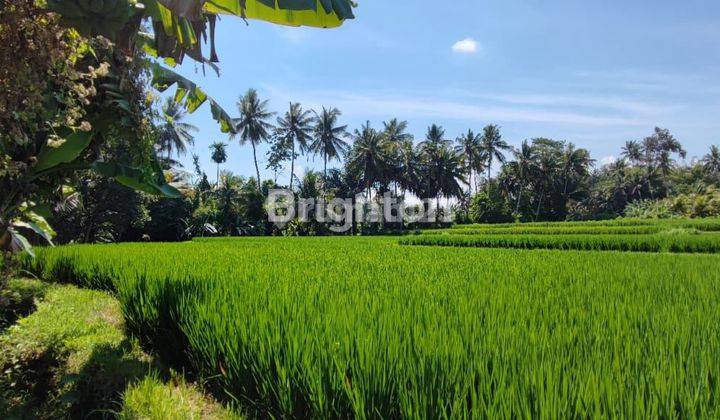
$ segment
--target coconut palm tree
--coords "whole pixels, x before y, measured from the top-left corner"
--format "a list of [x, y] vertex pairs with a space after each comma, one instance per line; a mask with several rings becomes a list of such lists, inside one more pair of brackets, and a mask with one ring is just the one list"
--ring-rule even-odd
[[420, 168], [419, 157], [419, 153], [414, 146], [412, 139], [408, 139], [401, 142], [395, 147], [396, 173], [396, 180], [404, 195], [405, 191], [418, 192], [419, 185], [418, 184]]
[[536, 160], [537, 156], [534, 149], [526, 139], [522, 143], [520, 148], [513, 151], [515, 161], [511, 163], [517, 178], [518, 188], [518, 195], [516, 205], [515, 214], [519, 214], [521, 203], [523, 190], [531, 183], [530, 177], [534, 170], [537, 164]]
[[383, 130], [382, 134], [386, 137], [386, 141], [393, 145], [398, 145], [407, 140], [412, 140], [413, 136], [411, 134], [407, 133], [408, 123], [407, 121], [401, 121], [396, 118], [394, 118], [388, 121], [383, 122]]
[[571, 142], [563, 152], [561, 166], [561, 173], [564, 179], [563, 192], [563, 196], [567, 197], [569, 193], [568, 188], [571, 182], [575, 182], [579, 179], [586, 177], [588, 175], [590, 165], [595, 161], [590, 156], [589, 152], [585, 149], [579, 148], [581, 149], [576, 148]]
[[371, 127], [369, 121], [359, 129], [355, 129], [353, 136], [353, 146], [348, 155], [347, 165], [350, 171], [359, 175], [367, 192], [369, 199], [371, 187], [378, 182], [386, 182], [389, 173], [391, 168], [392, 152], [391, 147], [384, 136]]
[[227, 162], [227, 155], [226, 144], [222, 142], [214, 142], [210, 147], [211, 153], [211, 158], [217, 165], [217, 185], [219, 185], [220, 179], [220, 164]]
[[444, 147], [441, 151], [436, 162], [440, 169], [441, 178], [438, 183], [438, 189], [442, 196], [449, 198], [461, 198], [464, 193], [461, 184], [466, 182], [464, 171], [462, 158], [449, 147]]
[[322, 155], [324, 160], [323, 175], [323, 181], [327, 182], [327, 166], [328, 160], [336, 159], [340, 159], [340, 156], [346, 152], [348, 145], [343, 139], [347, 134], [347, 125], [338, 126], [338, 119], [341, 113], [337, 108], [326, 109], [325, 106], [320, 114], [315, 113], [315, 139], [310, 148], [315, 152]]
[[456, 153], [461, 156], [466, 166], [466, 171], [468, 175], [469, 192], [472, 193], [472, 186], [473, 172], [480, 172], [484, 171], [483, 161], [484, 159], [481, 143], [482, 136], [478, 134], [476, 135], [471, 129], [465, 134], [460, 136], [457, 140], [457, 145], [455, 148]]
[[541, 153], [538, 156], [532, 175], [535, 179], [535, 183], [539, 189], [539, 193], [537, 195], [537, 204], [534, 221], [537, 221], [546, 195], [553, 187], [553, 183], [558, 172], [559, 162], [552, 153]]
[[289, 109], [282, 118], [277, 118], [277, 127], [275, 135], [285, 140], [286, 144], [290, 145], [291, 157], [290, 189], [293, 189], [294, 167], [295, 160], [298, 155], [296, 149], [299, 149], [300, 153], [304, 153], [308, 151], [312, 140], [313, 122], [312, 110], [303, 110], [299, 103], [290, 103]]
[[448, 145], [450, 142], [444, 138], [445, 136], [445, 131], [442, 127], [435, 124], [432, 124], [428, 129], [425, 140], [419, 144], [421, 148], [433, 147], [438, 148]]
[[462, 159], [452, 149], [449, 142], [443, 139], [444, 132], [440, 126], [432, 125], [428, 131], [427, 140], [420, 144], [420, 158], [422, 162], [423, 179], [422, 184], [422, 192], [430, 196], [436, 197], [436, 207], [440, 207], [439, 201], [441, 196], [450, 197], [462, 197], [462, 189], [459, 182], [464, 182]]
[[401, 121], [394, 117], [393, 119], [383, 122], [383, 129], [382, 133], [393, 153], [394, 169], [392, 176], [391, 175], [395, 190], [396, 197], [398, 193], [398, 188], [401, 183], [401, 179], [403, 175], [401, 167], [401, 149], [404, 143], [409, 141], [411, 145], [414, 137], [407, 131], [408, 125], [408, 121]]
[[706, 172], [712, 175], [720, 174], [720, 149], [717, 145], [712, 145], [709, 153], [704, 156], [702, 160], [703, 166]]
[[237, 104], [238, 109], [240, 113], [240, 117], [234, 120], [236, 127], [236, 133], [231, 134], [231, 139], [238, 135], [240, 136], [240, 144], [243, 145], [249, 142], [252, 146], [254, 162], [256, 170], [258, 188], [260, 188], [261, 182], [256, 150], [258, 145], [268, 139], [270, 135], [269, 133], [273, 126], [268, 121], [275, 113], [267, 111], [268, 104], [268, 100], [260, 100], [257, 91], [253, 89], [249, 89], [245, 95], [241, 97]]
[[162, 107], [162, 112], [160, 117], [162, 122], [159, 127], [158, 147], [161, 152], [167, 153], [167, 159], [170, 161], [174, 152], [179, 156], [186, 154], [188, 145], [194, 145], [194, 137], [192, 133], [198, 132], [198, 128], [191, 124], [182, 121], [187, 117], [187, 113], [182, 105], [177, 103], [173, 98], [167, 98]]
[[643, 156], [643, 147], [641, 143], [635, 140], [631, 140], [626, 142], [622, 149], [622, 156], [630, 161], [631, 163], [636, 164], [642, 160]]
[[495, 125], [489, 125], [484, 128], [482, 138], [481, 140], [482, 148], [487, 164], [488, 177], [487, 178], [488, 183], [490, 182], [492, 165], [494, 159], [503, 164], [505, 161], [504, 151], [511, 150], [511, 147], [502, 138], [499, 126]]

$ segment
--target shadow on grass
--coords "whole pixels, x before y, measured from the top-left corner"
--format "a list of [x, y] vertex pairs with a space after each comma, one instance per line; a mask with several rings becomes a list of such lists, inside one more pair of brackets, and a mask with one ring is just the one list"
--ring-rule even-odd
[[6, 287], [0, 286], [0, 334], [19, 319], [27, 316], [36, 310], [36, 300], [42, 298], [46, 289], [46, 285], [38, 281], [26, 280], [16, 280], [14, 279], [7, 282]]
[[11, 386], [0, 393], [0, 417], [11, 419], [98, 418], [116, 418], [121, 406], [122, 396], [127, 387], [153, 373], [155, 377], [160, 373], [162, 379], [169, 378], [169, 373], [160, 368], [155, 364], [138, 354], [136, 346], [127, 340], [116, 346], [104, 344], [94, 347], [88, 358], [76, 369], [68, 368], [68, 355], [60, 355], [52, 349], [24, 360], [19, 360], [5, 375], [4, 381]]

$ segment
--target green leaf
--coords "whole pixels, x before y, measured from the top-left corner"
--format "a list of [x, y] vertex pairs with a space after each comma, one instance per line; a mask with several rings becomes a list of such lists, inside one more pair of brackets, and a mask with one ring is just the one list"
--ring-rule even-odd
[[234, 132], [235, 130], [234, 124], [232, 123], [232, 119], [223, 108], [216, 103], [213, 99], [209, 99], [210, 104], [211, 108], [211, 112], [214, 119], [219, 122], [221, 128], [221, 132], [226, 133]]
[[46, 233], [41, 236], [45, 237], [49, 242], [52, 237], [56, 236], [56, 232], [54, 230], [50, 225], [45, 218], [33, 210], [28, 210], [23, 214], [26, 219], [36, 226], [38, 226], [42, 231]]
[[354, 18], [351, 0], [319, 0], [322, 7], [318, 7], [318, 0], [206, 0], [204, 8], [205, 12], [228, 14], [234, 15], [249, 19], [256, 19], [283, 25], [296, 26], [307, 26], [323, 28], [337, 27], [343, 24], [344, 20]]
[[13, 222], [13, 226], [17, 228], [24, 228], [33, 231], [43, 238], [51, 245], [53, 245], [52, 240], [52, 235], [46, 230], [34, 223], [30, 222], [17, 221]]
[[14, 228], [7, 229], [11, 239], [10, 246], [12, 251], [18, 253], [24, 251], [28, 253], [31, 257], [35, 258], [35, 254], [31, 245], [27, 239], [21, 234], [17, 232]]
[[166, 183], [162, 173], [156, 173], [153, 170], [136, 168], [111, 162], [96, 162], [91, 165], [91, 169], [104, 176], [115, 179], [118, 182], [128, 187], [151, 194], [164, 196], [170, 198], [179, 198], [183, 196], [178, 190]]
[[77, 159], [80, 155], [90, 144], [92, 136], [91, 132], [78, 131], [72, 133], [66, 137], [64, 143], [57, 147], [52, 147], [47, 144], [42, 148], [38, 156], [38, 161], [34, 168], [35, 172], [40, 172], [64, 163], [69, 163]]

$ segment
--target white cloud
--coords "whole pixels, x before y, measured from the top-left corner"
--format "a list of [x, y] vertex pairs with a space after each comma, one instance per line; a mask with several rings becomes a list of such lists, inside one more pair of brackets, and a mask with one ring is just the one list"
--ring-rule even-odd
[[576, 95], [534, 94], [507, 94], [497, 95], [489, 94], [482, 97], [507, 103], [514, 104], [538, 106], [592, 108], [603, 109], [610, 109], [634, 113], [655, 115], [659, 113], [671, 111], [677, 108], [677, 106], [662, 105], [641, 101], [635, 101], [620, 97], [600, 97], [588, 95]]
[[472, 38], [468, 37], [453, 44], [452, 49], [453, 52], [461, 54], [474, 54], [478, 52], [479, 46], [477, 42]]
[[607, 156], [606, 156], [600, 159], [599, 162], [601, 165], [602, 166], [608, 165], [613, 163], [616, 162], [617, 158], [615, 156], [611, 155]]
[[376, 117], [384, 117], [388, 115], [401, 115], [405, 118], [428, 118], [485, 122], [489, 121], [547, 123], [583, 126], [639, 126], [651, 124], [644, 119], [633, 116], [617, 116], [594, 112], [578, 112], [574, 110], [559, 110], [542, 108], [529, 108], [523, 105], [486, 103], [474, 101], [470, 102], [457, 98], [444, 98], [433, 95], [390, 93], [356, 92], [333, 90], [297, 90], [285, 87], [265, 86], [267, 90], [273, 98], [288, 100], [301, 98], [301, 102], [307, 107], [317, 109], [324, 104], [332, 104], [343, 110], [343, 115], [363, 118]]
[[306, 29], [308, 28], [299, 27], [301, 28], [279, 26], [276, 30], [279, 36], [286, 41], [292, 44], [302, 44], [308, 40], [311, 36], [311, 32]]

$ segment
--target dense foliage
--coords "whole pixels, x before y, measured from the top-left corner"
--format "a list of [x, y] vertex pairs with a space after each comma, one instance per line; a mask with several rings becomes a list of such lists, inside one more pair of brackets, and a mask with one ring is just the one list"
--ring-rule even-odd
[[466, 417], [717, 417], [718, 372], [720, 275], [718, 255], [691, 255], [515, 250], [398, 246], [393, 238], [261, 238], [206, 240], [177, 244], [75, 246], [47, 249], [28, 267], [45, 278], [116, 290], [130, 330], [165, 359], [201, 375], [213, 390], [242, 404], [246, 412], [283, 416], [336, 418], [361, 417], [459, 418]]
[[0, 247], [3, 251], [24, 249], [29, 250], [27, 231], [50, 242], [54, 233], [45, 219], [57, 203], [67, 202], [73, 190], [65, 187], [75, 182], [79, 170], [90, 170], [134, 188], [157, 194], [173, 195], [177, 191], [167, 186], [161, 171], [155, 163], [152, 142], [154, 128], [147, 93], [147, 66], [142, 56], [128, 57], [104, 37], [82, 37], [76, 30], [61, 26], [61, 17], [40, 7], [32, 0], [4, 2], [0, 14], [0, 42], [4, 45], [0, 78], [0, 186], [3, 193], [0, 199]]
[[[177, 197], [181, 194], [167, 183], [163, 169], [156, 161], [154, 146], [167, 154], [167, 163], [172, 163], [171, 156], [174, 151], [184, 152], [186, 144], [192, 144], [192, 127], [181, 121], [185, 110], [192, 112], [204, 103], [209, 102], [213, 118], [219, 122], [223, 132], [236, 133], [236, 127], [226, 111], [195, 84], [149, 58], [154, 57], [173, 67], [187, 57], [217, 70], [218, 57], [214, 42], [217, 14], [221, 13], [297, 26], [336, 27], [353, 17], [352, 3], [342, 0], [310, 5], [306, 2], [290, 4], [251, 0], [241, 2], [225, 1], [108, 0], [16, 1], [3, 0], [0, 4], [0, 42], [4, 46], [0, 58], [0, 189], [0, 252], [32, 251], [29, 239], [42, 238], [50, 243], [55, 233], [47, 221], [53, 207], [79, 203], [90, 214], [75, 214], [75, 219], [95, 223], [91, 226], [76, 226], [82, 231], [63, 239], [77, 241], [119, 240], [133, 238], [125, 233], [130, 216], [116, 226], [96, 214], [121, 213], [111, 209], [96, 209], [97, 197], [75, 195], [74, 191], [90, 183], [99, 197], [106, 196], [117, 186], [110, 181], [108, 191], [100, 191], [104, 182], [82, 174], [83, 180], [76, 180], [78, 170], [90, 170], [130, 187], [150, 194]], [[166, 102], [160, 119], [151, 109], [151, 98], [145, 91], [150, 84], [161, 92], [177, 85], [176, 94]], [[175, 225], [160, 230], [147, 227], [142, 236], [176, 240], [185, 234], [177, 226], [182, 219], [161, 217]], [[134, 199], [125, 204], [131, 214], [144, 214], [143, 200]], [[210, 57], [204, 57], [203, 45], [210, 47]], [[182, 216], [176, 204], [169, 213]]]

